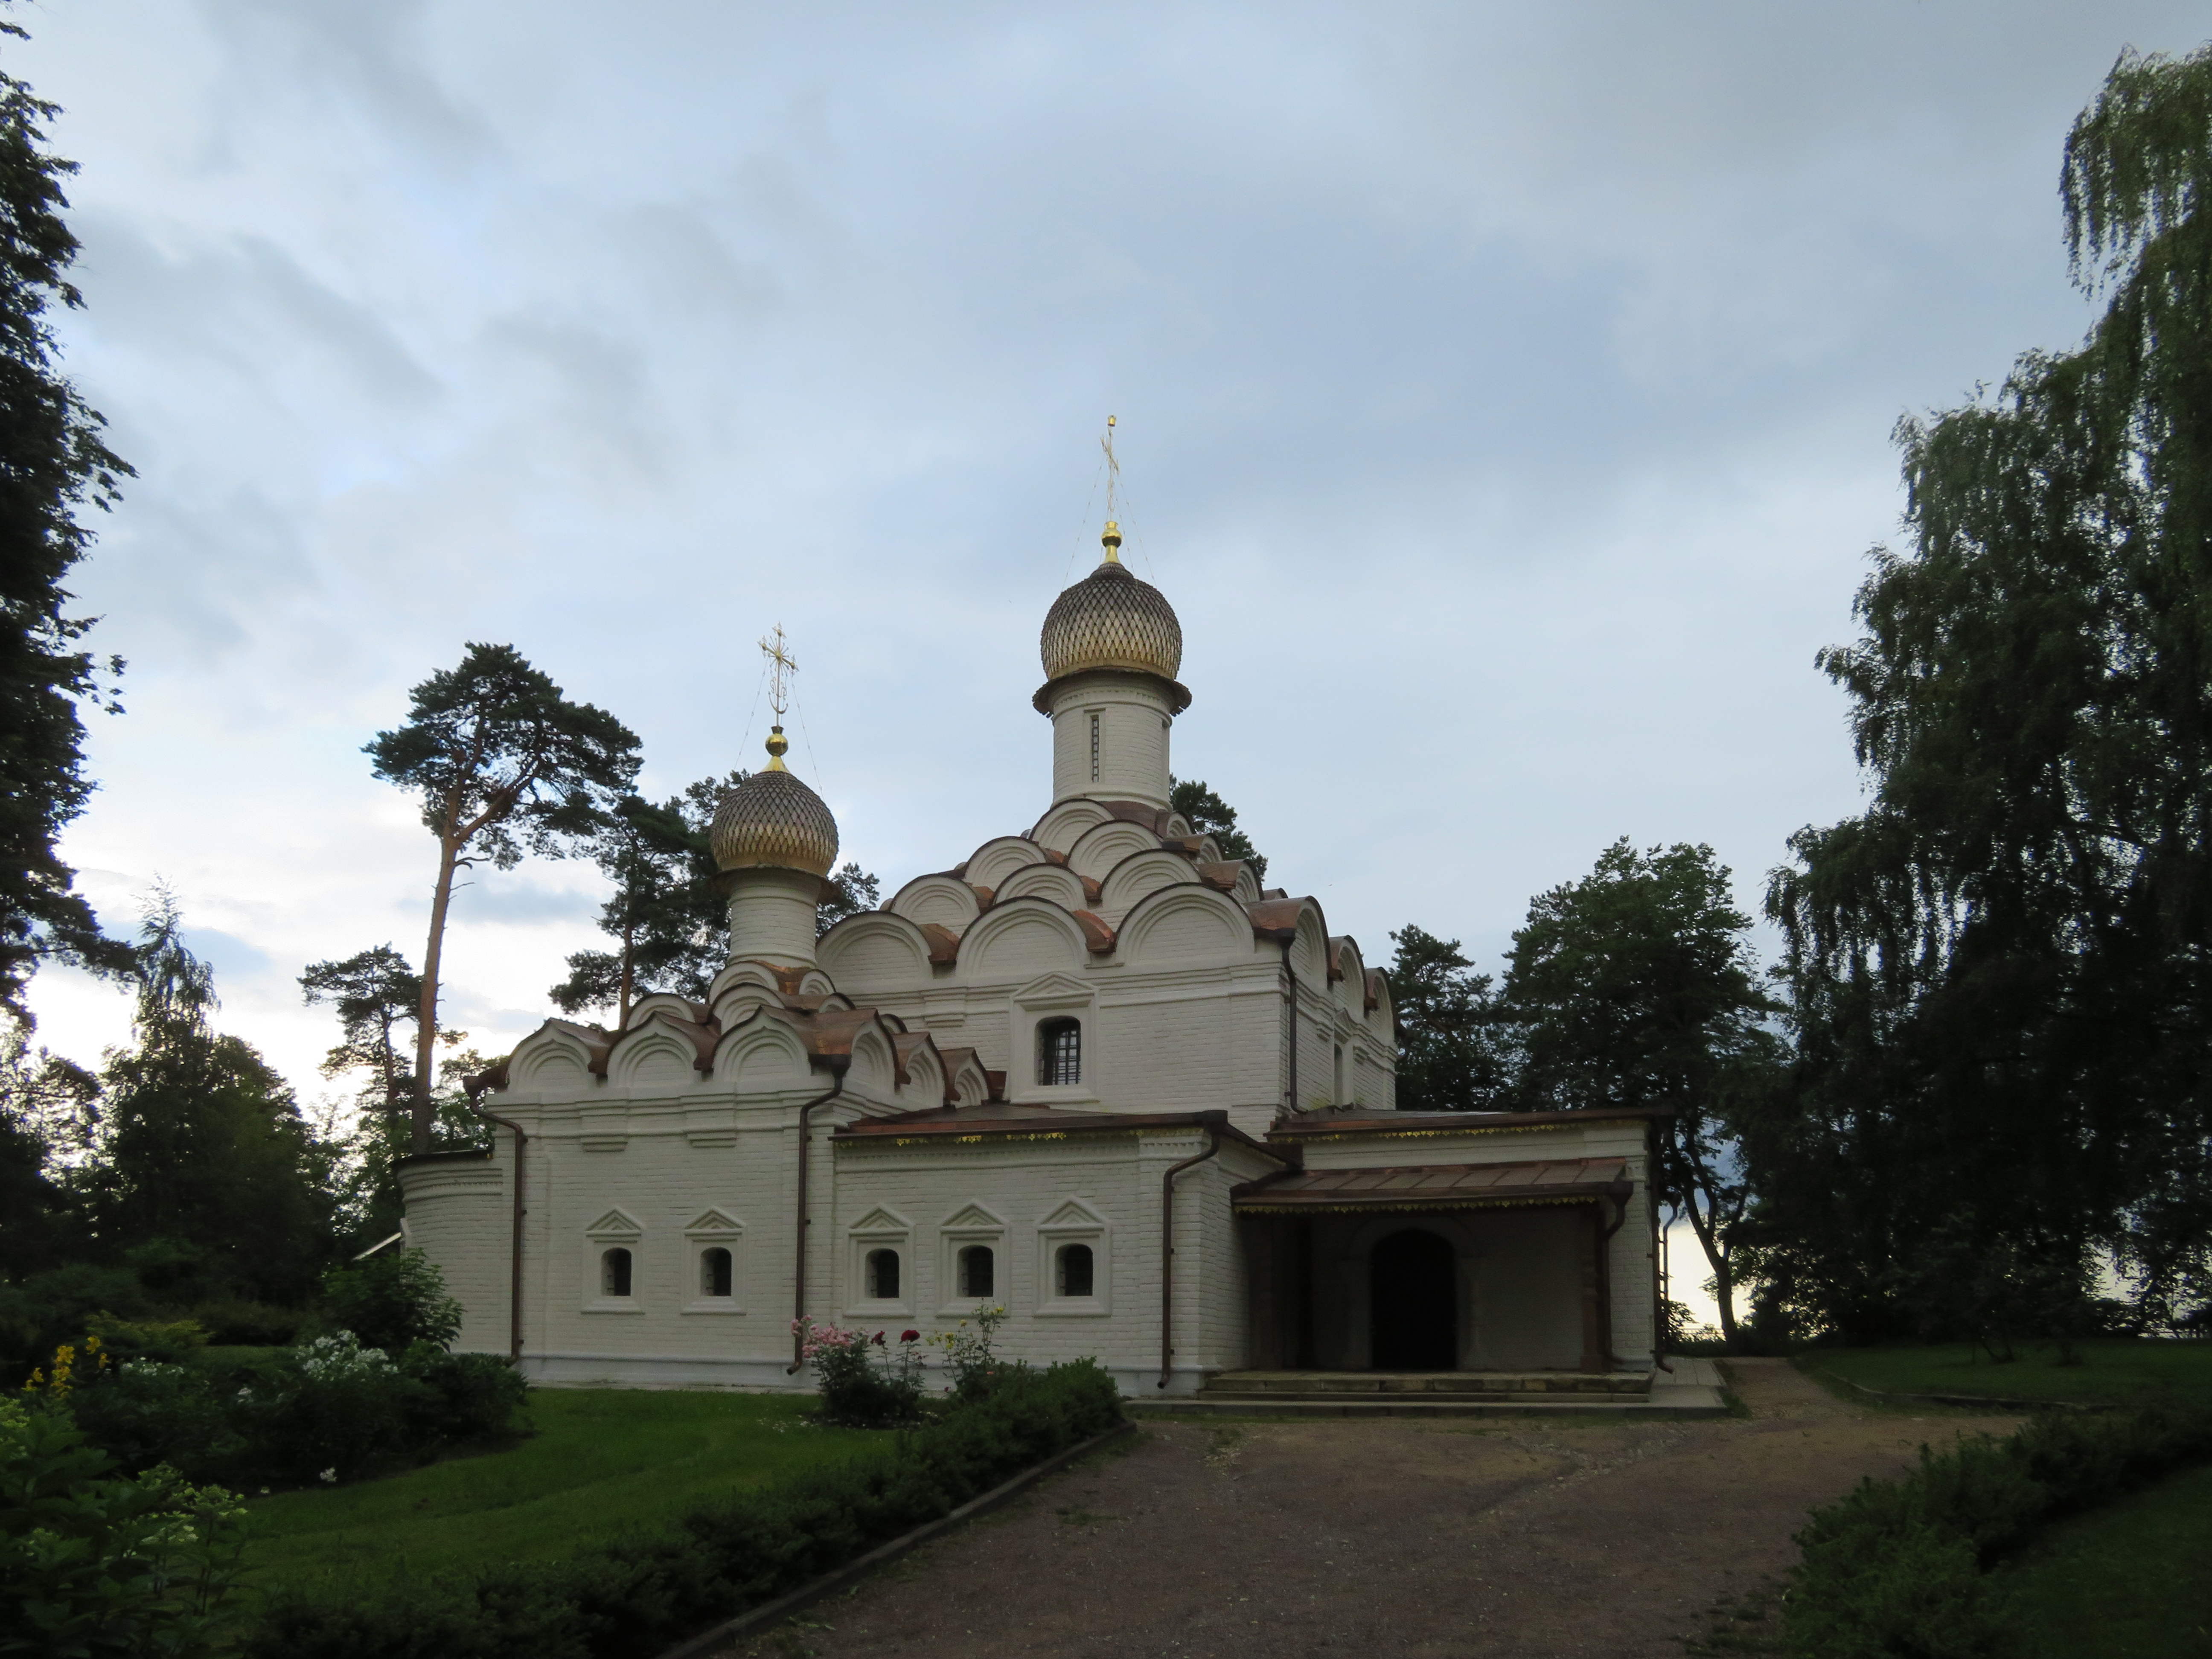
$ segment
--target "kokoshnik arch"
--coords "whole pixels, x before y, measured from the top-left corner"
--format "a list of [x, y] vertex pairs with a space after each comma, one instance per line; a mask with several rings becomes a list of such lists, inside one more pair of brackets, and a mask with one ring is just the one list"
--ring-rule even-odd
[[473, 1086], [501, 1130], [494, 1150], [405, 1159], [406, 1238], [439, 1265], [467, 1313], [459, 1346], [513, 1352], [534, 1381], [800, 1389], [793, 1318], [892, 1327], [940, 1322], [1003, 1304], [1002, 1352], [1036, 1363], [1093, 1355], [1135, 1396], [1192, 1393], [1230, 1372], [1299, 1370], [1556, 1373], [1559, 1386], [1647, 1387], [1656, 1360], [1656, 1255], [1649, 1115], [1397, 1113], [1390, 990], [1351, 937], [1331, 935], [1317, 901], [1267, 888], [1170, 807], [1170, 736], [1193, 696], [1179, 681], [1182, 631], [1168, 599], [1123, 567], [1110, 520], [1099, 567], [1060, 595], [1043, 622], [1038, 708], [1053, 724], [1053, 794], [1043, 817], [816, 938], [814, 912], [839, 846], [827, 805], [786, 766], [780, 725], [766, 766], [723, 800], [712, 842], [729, 902], [730, 956], [705, 1001], [648, 995], [617, 1030], [552, 1018]]

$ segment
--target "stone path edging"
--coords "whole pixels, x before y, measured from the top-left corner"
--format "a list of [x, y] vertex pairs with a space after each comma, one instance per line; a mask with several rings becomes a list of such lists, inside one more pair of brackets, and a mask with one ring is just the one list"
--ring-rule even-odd
[[1137, 1424], [1127, 1420], [1116, 1427], [1055, 1454], [939, 1518], [912, 1530], [787, 1594], [717, 1626], [663, 1652], [659, 1659], [700, 1659], [746, 1634], [796, 1612], [937, 1536], [997, 1507], [1060, 1468], [1136, 1431]]

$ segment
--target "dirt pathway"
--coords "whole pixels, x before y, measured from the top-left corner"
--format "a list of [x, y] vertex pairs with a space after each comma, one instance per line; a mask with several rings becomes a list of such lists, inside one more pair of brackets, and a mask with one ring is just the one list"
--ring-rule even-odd
[[1732, 1361], [1751, 1419], [1632, 1425], [1491, 1419], [1146, 1425], [1133, 1449], [1055, 1476], [1008, 1508], [919, 1552], [848, 1595], [819, 1605], [796, 1625], [732, 1652], [840, 1659], [923, 1653], [969, 1659], [1303, 1658], [1316, 1656], [1604, 1656], [1604, 1659], [1677, 1659], [1705, 1607], [1783, 1568], [1807, 1510], [1961, 1432], [2008, 1431], [2014, 1419], [1884, 1415], [1841, 1403], [1782, 1361]]

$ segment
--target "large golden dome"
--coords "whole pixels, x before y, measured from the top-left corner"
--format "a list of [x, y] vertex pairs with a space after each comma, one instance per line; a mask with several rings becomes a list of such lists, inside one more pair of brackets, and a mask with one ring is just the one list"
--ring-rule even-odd
[[1118, 560], [1119, 532], [1109, 524], [1107, 557], [1091, 575], [1060, 593], [1048, 613], [1041, 635], [1041, 658], [1048, 681], [1090, 669], [1119, 669], [1152, 674], [1173, 682], [1180, 668], [1182, 639], [1179, 621], [1167, 599], [1154, 587], [1133, 576]]
[[720, 801], [710, 830], [710, 848], [719, 869], [724, 872], [755, 867], [786, 868], [827, 878], [835, 865], [840, 841], [834, 817], [819, 796], [781, 765], [786, 746], [780, 726], [769, 740], [772, 758], [768, 768], [755, 773]]

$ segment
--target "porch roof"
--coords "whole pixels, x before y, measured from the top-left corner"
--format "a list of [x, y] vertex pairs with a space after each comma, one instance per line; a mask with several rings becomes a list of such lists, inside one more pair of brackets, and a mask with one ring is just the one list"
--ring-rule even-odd
[[1626, 1200], [1633, 1191], [1626, 1158], [1595, 1158], [1389, 1168], [1328, 1169], [1244, 1183], [1232, 1189], [1232, 1206], [1242, 1212], [1287, 1213], [1392, 1210], [1428, 1210], [1571, 1203], [1601, 1199]]

